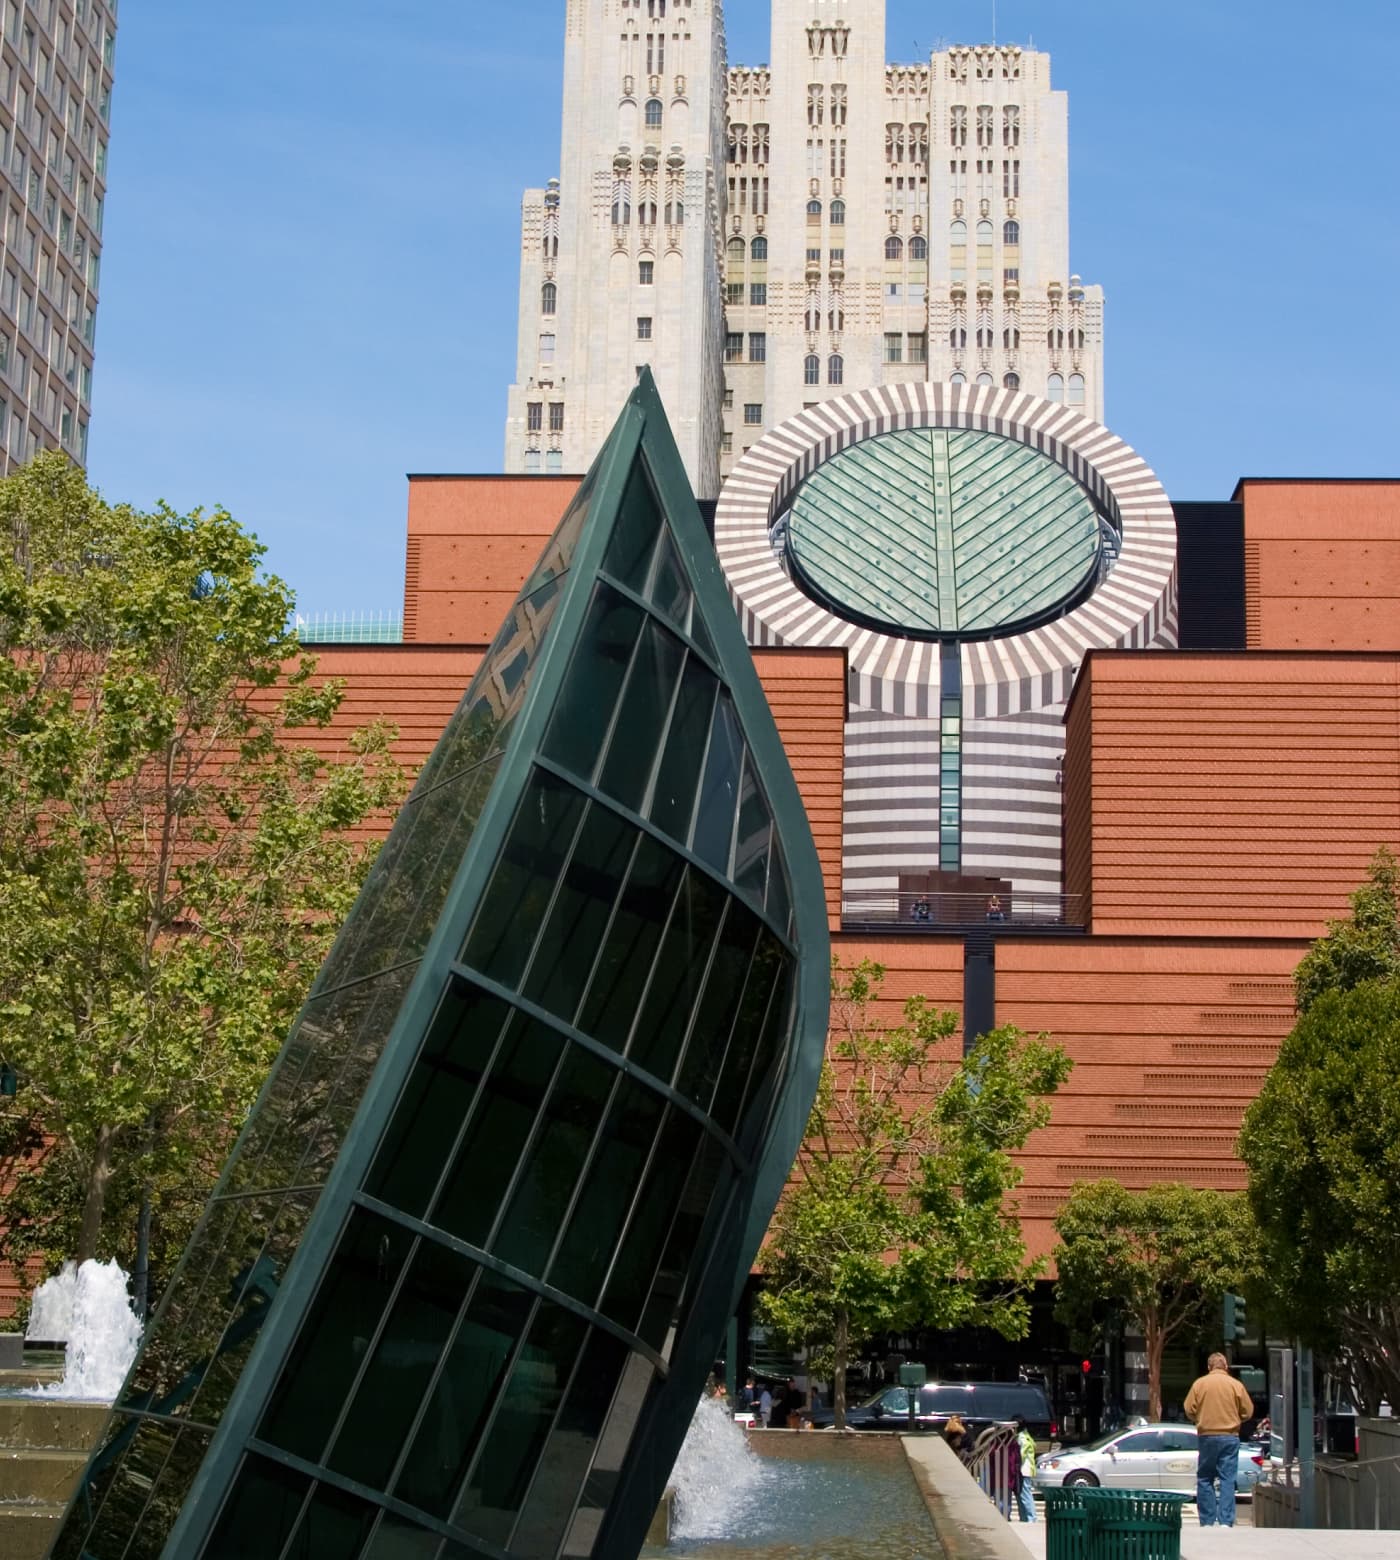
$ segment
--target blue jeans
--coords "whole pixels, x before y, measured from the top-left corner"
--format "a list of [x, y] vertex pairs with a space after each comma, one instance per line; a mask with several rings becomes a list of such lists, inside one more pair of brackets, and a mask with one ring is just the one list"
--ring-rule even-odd
[[[1200, 1526], [1205, 1527], [1217, 1524], [1232, 1527], [1235, 1521], [1235, 1489], [1240, 1441], [1237, 1435], [1213, 1434], [1198, 1436], [1197, 1501]], [[1215, 1485], [1216, 1479], [1220, 1483], [1218, 1500]]]
[[1033, 1524], [1037, 1519], [1034, 1497], [1034, 1484], [1032, 1478], [1023, 1475], [1018, 1488], [1017, 1497], [1020, 1521]]

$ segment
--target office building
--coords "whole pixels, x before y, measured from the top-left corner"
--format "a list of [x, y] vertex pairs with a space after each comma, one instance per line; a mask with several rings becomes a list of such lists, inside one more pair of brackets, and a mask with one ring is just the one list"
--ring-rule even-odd
[[81, 464], [86, 461], [90, 413], [117, 16], [116, 0], [4, 0], [0, 36], [0, 199], [3, 203], [3, 248], [0, 252], [0, 475], [29, 460], [41, 449], [61, 448]]
[[[855, 389], [929, 381], [1020, 389], [1103, 419], [1103, 295], [1071, 270], [1068, 225], [1068, 138], [1066, 94], [1051, 89], [1049, 55], [1015, 46], [951, 47], [907, 66], [886, 64], [884, 0], [772, 0], [770, 63], [726, 68], [719, 8], [705, 0], [575, 0], [568, 9], [561, 178], [524, 197], [517, 379], [509, 393], [506, 472], [580, 471], [592, 455], [637, 363], [650, 362], [675, 420], [696, 492], [707, 500], [762, 434], [807, 407]], [[663, 168], [687, 183], [686, 224], [656, 222], [669, 209]], [[712, 290], [715, 244], [722, 246], [722, 298]], [[722, 307], [722, 379], [713, 364]]]

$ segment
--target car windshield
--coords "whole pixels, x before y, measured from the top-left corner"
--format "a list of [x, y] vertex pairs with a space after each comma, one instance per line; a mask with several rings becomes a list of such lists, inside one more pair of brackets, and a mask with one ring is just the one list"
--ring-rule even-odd
[[1083, 1452], [1102, 1450], [1112, 1443], [1116, 1443], [1126, 1432], [1120, 1429], [1101, 1435], [1095, 1439], [1079, 1446], [1075, 1450]]

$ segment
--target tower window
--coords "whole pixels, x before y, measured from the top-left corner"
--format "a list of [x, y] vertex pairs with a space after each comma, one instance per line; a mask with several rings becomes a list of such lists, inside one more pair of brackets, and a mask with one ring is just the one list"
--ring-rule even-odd
[[745, 425], [752, 426], [762, 425], [763, 415], [762, 403], [745, 403], [743, 418]]
[[903, 362], [903, 339], [901, 334], [896, 332], [884, 334], [884, 363], [889, 364], [897, 364]]
[[820, 384], [820, 373], [821, 367], [819, 358], [815, 355], [808, 355], [804, 361], [804, 386], [814, 386]]
[[565, 408], [563, 402], [554, 402], [549, 404], [549, 428], [552, 433], [561, 433], [564, 429], [564, 420]]
[[927, 241], [922, 235], [915, 235], [909, 241], [909, 258], [913, 261], [926, 261], [928, 250]]
[[806, 212], [808, 225], [816, 225], [820, 223], [822, 212], [822, 203], [818, 200], [812, 200], [807, 203]]
[[647, 259], [639, 261], [638, 272], [638, 280], [640, 285], [652, 285], [654, 281], [654, 261]]
[[1015, 390], [1020, 389], [1020, 379], [1018, 374], [1014, 372], [1009, 372], [1004, 375], [1003, 382], [1004, 388]]
[[844, 201], [840, 199], [836, 199], [831, 202], [829, 217], [830, 225], [835, 226], [845, 225], [846, 209]]
[[750, 246], [750, 258], [754, 261], [766, 261], [768, 257], [768, 242], [766, 237], [759, 236], [753, 239]]
[[1070, 405], [1081, 406], [1085, 404], [1085, 383], [1083, 374], [1074, 373], [1069, 376], [1068, 385], [1067, 403]]
[[645, 127], [649, 129], [661, 129], [663, 122], [663, 103], [659, 100], [654, 98], [647, 101], [644, 112], [645, 118]]
[[884, 253], [886, 261], [897, 261], [903, 258], [903, 242], [897, 235], [892, 235], [885, 240]]
[[556, 313], [557, 301], [557, 289], [556, 284], [549, 282], [543, 285], [541, 296], [541, 313], [546, 316], [552, 316]]
[[1008, 246], [1019, 245], [1020, 241], [1020, 231], [1019, 222], [1012, 220], [1007, 220], [1003, 226], [1003, 243]]
[[1053, 402], [1064, 402], [1064, 379], [1059, 373], [1050, 374], [1047, 384], [1047, 399]]
[[753, 363], [766, 362], [766, 332], [751, 332], [748, 339], [749, 345], [749, 361]]
[[844, 378], [844, 360], [838, 353], [830, 357], [828, 361], [828, 384], [833, 385], [842, 385]]
[[527, 406], [527, 431], [534, 433], [540, 432], [542, 428], [543, 404], [538, 402], [529, 402]]
[[652, 316], [637, 317], [636, 326], [636, 340], [645, 341], [652, 339]]

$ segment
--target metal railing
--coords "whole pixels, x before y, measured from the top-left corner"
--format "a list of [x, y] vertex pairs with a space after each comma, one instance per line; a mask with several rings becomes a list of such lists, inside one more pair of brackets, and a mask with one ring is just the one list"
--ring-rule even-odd
[[968, 1470], [1001, 1514], [1010, 1521], [1015, 1513], [1020, 1479], [1021, 1455], [1017, 1427], [1013, 1424], [998, 1424], [986, 1428], [978, 1435], [967, 1461]]
[[[1400, 1456], [1390, 1454], [1369, 1459], [1314, 1463], [1315, 1523], [1321, 1528], [1337, 1530], [1380, 1530], [1392, 1526], [1400, 1513]], [[1258, 1525], [1297, 1527], [1301, 1518], [1301, 1477], [1301, 1468], [1296, 1460], [1286, 1465], [1272, 1464], [1263, 1485], [1288, 1492]], [[1285, 1517], [1283, 1522], [1271, 1519]]]
[[906, 892], [886, 889], [844, 891], [842, 899], [842, 923], [873, 926], [904, 932], [932, 931], [983, 925], [992, 929], [1007, 927], [1077, 927], [1083, 925], [1083, 895], [1046, 893], [1019, 890], [1000, 894], [954, 891]]

